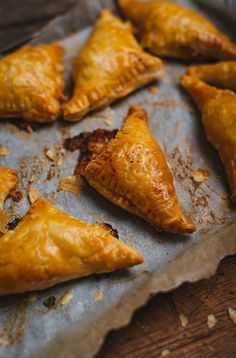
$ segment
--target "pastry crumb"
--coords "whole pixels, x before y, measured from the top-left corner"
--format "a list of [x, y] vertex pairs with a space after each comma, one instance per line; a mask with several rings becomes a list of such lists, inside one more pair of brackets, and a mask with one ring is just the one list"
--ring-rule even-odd
[[144, 275], [148, 275], [150, 272], [151, 271], [145, 269], [141, 271], [141, 274]]
[[75, 195], [80, 196], [81, 186], [82, 183], [81, 178], [79, 178], [75, 176], [71, 176], [65, 178], [59, 183], [58, 190], [62, 190], [68, 192], [74, 193]]
[[22, 199], [24, 195], [22, 191], [20, 190], [12, 190], [10, 194], [14, 202], [15, 202], [19, 203]]
[[208, 180], [211, 175], [210, 171], [206, 169], [203, 168], [199, 168], [197, 169], [192, 172], [192, 176], [195, 182], [200, 183], [205, 181]]
[[229, 212], [230, 211], [230, 207], [226, 204], [225, 203], [221, 203], [220, 206], [220, 210], [223, 212]]
[[221, 194], [220, 196], [222, 200], [227, 200], [228, 198], [227, 194]]
[[7, 156], [9, 154], [9, 150], [5, 147], [4, 146], [0, 146], [0, 156]]
[[36, 188], [30, 187], [28, 193], [28, 197], [31, 204], [37, 200], [39, 196], [39, 192]]
[[28, 298], [28, 302], [33, 303], [38, 299], [39, 295], [37, 294], [31, 294]]
[[48, 158], [49, 159], [55, 163], [56, 165], [60, 166], [62, 162], [61, 157], [60, 159], [54, 149], [47, 149], [45, 152], [45, 154]]
[[26, 129], [28, 133], [31, 133], [32, 135], [33, 131], [33, 127], [32, 129], [31, 125], [27, 125]]
[[103, 293], [99, 291], [98, 290], [95, 294], [95, 298], [94, 299], [95, 301], [99, 301], [102, 300], [103, 296]]
[[228, 313], [229, 317], [234, 324], [236, 325], [236, 310], [230, 307], [228, 307]]
[[186, 327], [187, 326], [189, 322], [188, 323], [188, 319], [184, 314], [180, 314], [179, 317], [181, 324], [182, 327]]
[[166, 356], [170, 353], [170, 350], [169, 349], [165, 349], [161, 351], [161, 356], [165, 357]]
[[217, 322], [217, 321], [216, 317], [212, 314], [209, 314], [207, 318], [207, 324], [209, 329], [213, 328]]
[[73, 295], [71, 294], [66, 294], [62, 296], [60, 300], [60, 304], [62, 305], [66, 305], [73, 297]]
[[149, 93], [155, 94], [159, 92], [159, 88], [156, 86], [151, 86], [149, 89]]

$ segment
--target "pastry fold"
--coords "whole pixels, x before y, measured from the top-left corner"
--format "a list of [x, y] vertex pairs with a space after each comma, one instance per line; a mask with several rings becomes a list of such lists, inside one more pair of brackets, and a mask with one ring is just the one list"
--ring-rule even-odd
[[63, 57], [64, 51], [60, 45], [56, 43], [37, 45], [30, 47], [26, 46], [5, 57], [0, 60], [0, 118], [9, 118], [20, 117], [26, 120], [38, 122], [50, 122], [55, 120], [60, 110], [60, 102], [63, 97], [63, 71], [64, 73]]
[[127, 95], [136, 89], [154, 80], [159, 78], [163, 71], [163, 66], [162, 61], [144, 52], [135, 39], [132, 33], [131, 26], [127, 23], [122, 22], [119, 18], [115, 17], [109, 10], [103, 10], [96, 24], [90, 37], [74, 60], [73, 69], [73, 75], [75, 84], [74, 93], [72, 99], [64, 105], [64, 119], [71, 121], [78, 121], [89, 112], [95, 110], [105, 107], [114, 101]]
[[195, 226], [191, 221], [186, 219], [180, 208], [173, 182], [173, 178], [162, 151], [155, 139], [148, 128], [147, 115], [143, 109], [138, 107], [131, 107], [129, 111], [123, 127], [119, 130], [114, 139], [109, 142], [105, 150], [95, 159], [88, 164], [85, 170], [85, 177], [89, 183], [93, 187], [106, 198], [122, 208], [142, 218], [150, 223], [159, 230], [182, 233], [190, 233], [195, 230]]
[[120, 7], [133, 24], [141, 41], [141, 45], [157, 55], [162, 56], [173, 57], [188, 60], [217, 59], [227, 60], [236, 59], [236, 45], [231, 42], [228, 37], [223, 34], [210, 22], [199, 14], [178, 4], [167, 1], [158, 1], [152, 0], [148, 1], [132, 0], [119, 0]]
[[207, 138], [219, 153], [221, 160], [225, 168], [232, 195], [232, 200], [236, 203], [236, 95], [234, 92], [227, 90], [221, 90], [206, 84], [200, 80], [190, 76], [183, 76], [182, 83], [193, 99], [202, 113], [202, 120], [205, 130]]
[[117, 269], [129, 267], [143, 262], [143, 257], [134, 249], [117, 239], [109, 225], [100, 223], [92, 224], [81, 221], [66, 214], [55, 208], [48, 202], [40, 198], [34, 202], [26, 215], [13, 231], [9, 231], [1, 237], [0, 244], [0, 295], [4, 295], [36, 290], [41, 290], [62, 282], [96, 273], [110, 272]]
[[223, 61], [225, 62], [220, 62], [213, 64], [195, 66], [191, 66], [187, 68], [187, 74], [193, 77], [195, 77], [211, 85], [224, 89], [228, 89], [236, 91], [236, 61]]

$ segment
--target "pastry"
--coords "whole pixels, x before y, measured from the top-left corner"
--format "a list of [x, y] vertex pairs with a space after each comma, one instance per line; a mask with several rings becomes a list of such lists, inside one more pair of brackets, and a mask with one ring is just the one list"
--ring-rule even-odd
[[5, 229], [9, 219], [8, 216], [3, 210], [4, 203], [7, 197], [11, 191], [12, 190], [17, 186], [18, 182], [18, 176], [17, 171], [13, 170], [9, 168], [0, 168], [0, 233], [3, 233], [7, 230]]
[[9, 231], [1, 237], [0, 244], [0, 295], [4, 295], [36, 290], [41, 290], [62, 282], [96, 273], [110, 272], [117, 269], [129, 267], [143, 262], [143, 257], [136, 251], [132, 248], [116, 238], [116, 231], [107, 224], [98, 223], [92, 224], [83, 222], [66, 214], [55, 208], [48, 202], [40, 198], [34, 202], [26, 215], [13, 231]]
[[191, 76], [195, 77], [211, 85], [225, 89], [229, 89], [235, 91], [236, 91], [236, 61], [224, 61], [226, 62], [221, 62], [213, 64], [195, 66], [191, 66], [187, 68], [187, 74]]
[[114, 101], [125, 96], [140, 87], [160, 77], [163, 70], [163, 64], [160, 60], [144, 52], [136, 41], [132, 33], [131, 27], [128, 23], [124, 23], [118, 18], [111, 14], [109, 10], [103, 10], [95, 25], [94, 29], [90, 37], [74, 60], [73, 71], [75, 86], [74, 93], [72, 99], [64, 105], [64, 118], [70, 121], [77, 121], [91, 111], [105, 107]]
[[110, 141], [104, 151], [88, 164], [85, 170], [85, 177], [91, 186], [106, 198], [122, 208], [144, 219], [160, 230], [182, 233], [190, 233], [195, 230], [195, 226], [191, 221], [186, 219], [180, 208], [173, 183], [173, 178], [162, 151], [148, 128], [147, 115], [143, 109], [138, 107], [131, 107], [122, 129], [118, 131], [114, 139]]
[[157, 55], [162, 56], [173, 57], [188, 60], [217, 59], [227, 60], [236, 59], [236, 45], [234, 44], [212, 24], [199, 14], [178, 4], [167, 1], [161, 1], [123, 0], [118, 0], [123, 11], [133, 24], [141, 41], [141, 45]]
[[202, 113], [202, 120], [205, 130], [208, 139], [217, 150], [219, 154], [226, 171], [228, 180], [232, 194], [232, 200], [236, 203], [236, 94], [228, 90], [222, 90], [208, 85], [200, 80], [190, 76], [183, 76], [182, 83], [194, 100]]
[[5, 57], [0, 60], [0, 118], [5, 118], [20, 117], [26, 120], [38, 122], [50, 122], [55, 120], [60, 110], [60, 102], [63, 97], [62, 93], [63, 89], [63, 49], [59, 44], [55, 43], [44, 45], [37, 45], [30, 47], [26, 46]]
[[9, 168], [0, 168], [0, 209], [3, 209], [3, 206], [6, 199], [10, 192], [15, 188], [18, 183], [18, 175], [17, 171]]

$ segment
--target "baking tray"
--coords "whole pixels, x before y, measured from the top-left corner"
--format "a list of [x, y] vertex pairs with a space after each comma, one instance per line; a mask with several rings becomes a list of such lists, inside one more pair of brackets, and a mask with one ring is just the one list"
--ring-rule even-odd
[[[30, 178], [35, 180], [33, 187], [37, 188], [42, 196], [52, 201], [54, 205], [83, 220], [94, 222], [102, 220], [111, 224], [119, 231], [120, 239], [131, 245], [142, 253], [146, 261], [141, 265], [132, 269], [75, 280], [38, 293], [5, 297], [0, 299], [0, 357], [91, 357], [97, 352], [108, 330], [123, 326], [129, 322], [135, 309], [145, 304], [151, 294], [168, 291], [187, 281], [191, 282], [213, 275], [221, 258], [236, 253], [236, 213], [229, 199], [229, 190], [223, 168], [216, 152], [206, 139], [199, 114], [190, 98], [179, 85], [179, 76], [184, 72], [185, 64], [173, 60], [166, 62], [163, 80], [139, 90], [102, 111], [89, 115], [78, 123], [72, 125], [59, 120], [51, 125], [45, 125], [30, 133], [18, 129], [19, 121], [0, 121], [0, 144], [8, 148], [10, 153], [7, 157], [0, 157], [0, 165], [17, 169], [21, 176], [21, 188], [26, 194], [20, 203], [14, 205], [14, 212], [23, 215], [29, 207], [27, 192]], [[57, 190], [59, 182], [64, 178], [73, 174], [79, 153], [66, 153], [60, 166], [55, 166], [45, 155], [45, 147], [50, 148], [63, 143], [65, 138], [98, 128], [120, 128], [130, 104], [143, 106], [148, 111], [150, 128], [163, 149], [174, 176], [176, 189], [185, 213], [197, 223], [197, 232], [188, 236], [160, 233], [142, 220], [113, 205], [84, 182], [79, 198], [71, 193]], [[66, 90], [69, 95], [71, 89], [71, 60], [91, 31], [91, 27], [103, 7], [108, 7], [117, 13], [118, 11], [115, 1], [80, 1], [72, 12], [53, 21], [37, 42], [47, 42], [59, 39], [66, 49]], [[198, 168], [205, 168], [211, 172], [211, 178], [200, 184], [195, 183], [192, 177], [192, 171]], [[233, 38], [235, 33], [228, 23], [215, 17], [209, 13], [197, 8], [218, 25], [218, 27]], [[55, 296], [58, 303], [53, 309], [48, 309], [42, 304], [49, 296]], [[194, 8], [198, 5], [186, 0], [178, 2]], [[150, 93], [150, 86], [158, 86], [158, 93]], [[46, 180], [50, 169], [56, 175], [50, 180]], [[6, 204], [6, 209], [13, 210], [10, 198]]]

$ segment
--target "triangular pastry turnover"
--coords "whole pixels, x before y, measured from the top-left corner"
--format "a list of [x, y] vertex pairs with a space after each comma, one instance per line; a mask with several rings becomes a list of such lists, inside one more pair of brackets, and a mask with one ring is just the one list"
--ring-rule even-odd
[[213, 64], [202, 65], [196, 66], [191, 66], [187, 68], [187, 74], [191, 76], [195, 77], [211, 85], [225, 89], [229, 89], [235, 91], [236, 91], [236, 61], [223, 61], [225, 62], [220, 62]]
[[74, 60], [73, 71], [75, 86], [74, 93], [72, 99], [64, 105], [64, 118], [70, 121], [77, 121], [91, 111], [105, 107], [114, 101], [125, 96], [140, 87], [160, 77], [163, 71], [163, 64], [160, 60], [144, 52], [135, 39], [129, 24], [123, 22], [112, 14], [109, 10], [103, 10], [96, 24], [90, 37]]
[[194, 231], [195, 227], [193, 223], [185, 218], [180, 208], [173, 183], [173, 178], [162, 151], [155, 139], [152, 135], [148, 127], [146, 112], [142, 109], [137, 107], [131, 107], [122, 129], [118, 131], [114, 139], [109, 142], [105, 150], [95, 159], [90, 162], [85, 170], [85, 176], [90, 185], [106, 198], [122, 208], [144, 219], [149, 222], [159, 230], [164, 230], [172, 232], [186, 233], [190, 233]]
[[0, 244], [0, 295], [4, 295], [21, 292], [45, 289], [61, 282], [96, 273], [110, 272], [117, 269], [129, 267], [143, 262], [143, 257], [135, 250], [121, 241], [117, 239], [109, 225], [100, 223], [92, 224], [81, 221], [66, 214], [55, 208], [48, 202], [42, 199], [38, 199], [32, 205], [27, 214], [13, 231], [9, 231], [1, 237]]
[[0, 233], [4, 233], [6, 229], [6, 226], [9, 220], [8, 216], [3, 210], [4, 203], [7, 197], [12, 190], [17, 186], [18, 182], [18, 175], [17, 171], [9, 168], [0, 168]]
[[220, 156], [221, 160], [224, 165], [227, 175], [232, 194], [232, 200], [236, 203], [236, 95], [234, 92], [227, 90], [222, 90], [208, 85], [203, 82], [202, 81], [190, 76], [183, 76], [182, 83], [194, 100], [202, 113], [202, 120], [205, 130], [208, 139], [218, 152]]
[[162, 56], [173, 57], [188, 60], [194, 59], [195, 60], [211, 58], [224, 60], [236, 59], [236, 45], [234, 44], [212, 24], [199, 14], [179, 4], [167, 1], [159, 1], [152, 0], [148, 1], [142, 0], [118, 0], [123, 11], [133, 24], [141, 41], [141, 45], [157, 55]]
[[50, 122], [55, 120], [60, 110], [60, 102], [63, 97], [63, 74], [64, 70], [63, 61], [63, 55], [64, 51], [60, 45], [56, 43], [37, 45], [30, 47], [26, 46], [5, 57], [0, 60], [0, 118], [5, 118], [20, 117], [30, 121], [41, 122]]

